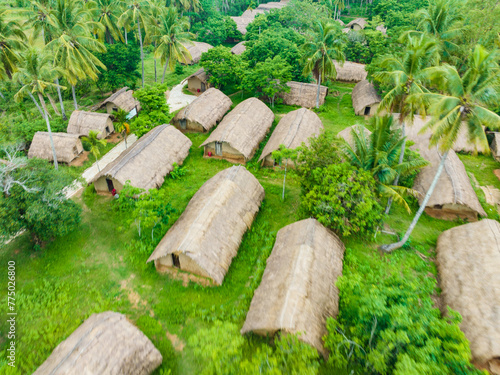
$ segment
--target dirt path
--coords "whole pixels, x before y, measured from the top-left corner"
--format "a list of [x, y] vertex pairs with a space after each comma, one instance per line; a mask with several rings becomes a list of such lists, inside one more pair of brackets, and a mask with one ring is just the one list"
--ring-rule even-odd
[[197, 96], [191, 95], [187, 95], [183, 93], [183, 87], [187, 85], [187, 78], [178, 85], [173, 87], [168, 98], [167, 103], [170, 109], [170, 114], [186, 106], [195, 100]]

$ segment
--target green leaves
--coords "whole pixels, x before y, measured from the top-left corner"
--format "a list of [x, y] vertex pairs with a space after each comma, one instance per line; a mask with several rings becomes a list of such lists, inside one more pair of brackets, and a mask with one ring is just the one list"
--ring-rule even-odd
[[247, 64], [242, 60], [241, 56], [232, 54], [229, 48], [222, 46], [218, 46], [202, 54], [200, 62], [209, 77], [208, 81], [217, 88], [225, 88], [239, 83], [247, 66]]

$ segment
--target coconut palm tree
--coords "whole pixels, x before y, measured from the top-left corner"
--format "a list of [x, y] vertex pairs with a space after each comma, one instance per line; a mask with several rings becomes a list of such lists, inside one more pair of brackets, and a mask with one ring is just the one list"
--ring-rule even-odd
[[[379, 110], [385, 109], [390, 113], [399, 113], [399, 121], [404, 141], [401, 145], [401, 152], [399, 158], [399, 165], [403, 162], [405, 148], [406, 146], [406, 122], [413, 122], [415, 113], [425, 114], [425, 106], [421, 103], [407, 100], [410, 95], [415, 94], [420, 94], [428, 91], [424, 84], [424, 80], [425, 76], [423, 72], [425, 68], [436, 65], [439, 61], [438, 47], [436, 41], [421, 33], [415, 33], [411, 34], [407, 34], [399, 41], [405, 43], [405, 48], [402, 56], [392, 55], [383, 57], [377, 64], [382, 70], [373, 75], [374, 79], [382, 84], [390, 88], [380, 103]], [[385, 212], [388, 214], [393, 200], [389, 199]], [[392, 185], [398, 185], [399, 176], [398, 175]]]
[[25, 45], [26, 37], [19, 24], [14, 21], [8, 21], [7, 19], [8, 11], [0, 12], [0, 80], [8, 78], [8, 79], [12, 78], [12, 74], [16, 70], [16, 66], [19, 62], [19, 57], [18, 53]]
[[125, 41], [118, 22], [123, 7], [125, 3], [119, 0], [93, 0], [91, 7], [94, 18], [102, 27], [95, 30], [100, 41], [105, 41], [109, 44], [119, 40], [123, 42]]
[[317, 93], [316, 108], [319, 108], [319, 104], [320, 86], [323, 78], [336, 78], [337, 74], [334, 62], [335, 59], [343, 65], [345, 57], [342, 51], [341, 41], [336, 35], [336, 28], [333, 24], [322, 21], [316, 21], [314, 28], [314, 32], [309, 35], [309, 40], [304, 43], [301, 47], [304, 55], [305, 65], [303, 74], [306, 75], [312, 73], [317, 81], [318, 85]]
[[125, 25], [134, 23], [137, 27], [139, 43], [140, 43], [141, 58], [142, 70], [142, 88], [144, 88], [144, 60], [143, 39], [141, 29], [142, 27], [147, 33], [147, 27], [150, 23], [149, 14], [150, 3], [146, 0], [133, 0], [128, 3], [124, 13], [123, 13], [119, 19], [119, 23], [122, 27]]
[[449, 152], [464, 127], [467, 131], [469, 141], [474, 144], [488, 145], [484, 131], [482, 127], [485, 126], [491, 129], [500, 129], [500, 116], [488, 108], [497, 108], [500, 104], [500, 68], [498, 64], [500, 55], [497, 51], [489, 52], [480, 46], [476, 46], [469, 58], [469, 65], [462, 77], [455, 67], [445, 64], [441, 66], [426, 69], [425, 73], [431, 83], [439, 87], [440, 91], [435, 93], [414, 94], [412, 99], [421, 100], [420, 96], [430, 105], [429, 112], [433, 114], [433, 118], [422, 131], [432, 129], [432, 135], [430, 141], [430, 146], [438, 146], [442, 154], [441, 160], [433, 180], [414, 218], [402, 239], [396, 243], [380, 246], [383, 251], [390, 252], [399, 248], [405, 244], [419, 220], [436, 186]]
[[[55, 169], [59, 168], [58, 167], [57, 157], [52, 136], [51, 128], [49, 120], [49, 116], [43, 96], [46, 88], [56, 86], [52, 82], [54, 78], [58, 73], [52, 64], [52, 57], [45, 49], [41, 50], [33, 46], [29, 46], [22, 55], [21, 64], [13, 76], [13, 80], [21, 84], [21, 89], [16, 93], [14, 97], [16, 101], [21, 101], [26, 94], [31, 98], [44, 119], [45, 119], [52, 149]], [[38, 96], [41, 106], [38, 103], [34, 95]]]
[[37, 38], [41, 35], [44, 46], [47, 40], [51, 40], [51, 35], [54, 31], [56, 27], [56, 21], [52, 13], [49, 5], [37, 1], [31, 2], [30, 8], [25, 9], [23, 13], [25, 14], [27, 18], [26, 25], [33, 30], [33, 37]]
[[117, 131], [124, 136], [125, 146], [127, 149], [127, 136], [130, 131], [130, 127], [128, 123], [126, 122], [128, 113], [120, 107], [117, 112], [114, 113], [115, 121], [115, 130]]
[[164, 81], [167, 68], [171, 71], [174, 69], [177, 62], [186, 62], [191, 58], [190, 54], [184, 44], [189, 43], [190, 39], [194, 37], [194, 35], [186, 31], [189, 27], [189, 23], [186, 17], [179, 17], [176, 8], [168, 8], [162, 16], [155, 32], [155, 44], [157, 41], [158, 45], [155, 51], [155, 57], [161, 59], [160, 61], [164, 66], [162, 78], [162, 84]]
[[106, 146], [108, 142], [104, 139], [98, 139], [99, 133], [99, 131], [94, 130], [90, 130], [88, 136], [86, 136], [82, 137], [82, 141], [89, 143], [90, 147], [90, 152], [92, 153], [96, 160], [96, 164], [98, 168], [99, 173], [100, 172], [100, 168], [98, 163], [98, 159], [100, 155], [100, 152], [101, 148]]

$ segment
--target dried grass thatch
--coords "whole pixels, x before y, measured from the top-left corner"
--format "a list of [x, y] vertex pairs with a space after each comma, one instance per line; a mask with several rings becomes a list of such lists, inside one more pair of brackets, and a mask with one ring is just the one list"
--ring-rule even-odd
[[180, 166], [188, 155], [192, 142], [183, 134], [173, 126], [169, 125], [161, 125], [153, 129], [137, 141], [98, 174], [93, 181], [97, 191], [107, 192], [106, 179], [112, 180], [118, 192], [128, 180], [132, 186], [147, 190], [154, 188], [158, 188], [163, 184], [165, 176], [172, 171], [174, 162]]
[[[69, 163], [76, 158], [79, 154], [83, 152], [83, 147], [78, 135], [63, 133], [54, 133], [53, 131], [52, 136], [56, 153], [58, 163], [59, 162]], [[28, 153], [28, 158], [38, 158], [53, 161], [53, 156], [52, 149], [48, 132], [36, 132], [31, 143]]]
[[247, 31], [246, 28], [251, 22], [252, 22], [253, 18], [247, 18], [239, 16], [231, 16], [233, 17], [229, 17], [236, 23], [237, 27], [237, 30], [243, 35], [245, 35]]
[[334, 21], [338, 22], [341, 26], [345, 26], [345, 24], [340, 18]]
[[487, 369], [493, 374], [500, 374], [500, 315], [499, 311], [500, 301], [500, 225], [496, 220], [485, 219], [478, 222], [463, 225], [447, 230], [440, 235], [437, 244], [437, 261], [443, 298], [445, 303], [462, 315], [462, 321], [460, 327], [469, 341], [474, 363], [482, 368]]
[[184, 46], [189, 52], [191, 56], [191, 59], [187, 59], [186, 64], [189, 65], [195, 64], [199, 62], [201, 58], [201, 55], [214, 47], [208, 43], [191, 41], [193, 42], [191, 42], [183, 44]]
[[253, 332], [260, 335], [273, 335], [278, 331], [295, 334], [300, 334], [299, 339], [311, 345], [325, 356], [326, 352], [323, 346], [322, 338], [326, 333], [326, 317], [336, 317], [338, 313], [338, 305], [339, 293], [335, 283], [338, 277], [342, 275], [342, 264], [345, 247], [339, 238], [316, 220], [311, 218], [288, 225], [279, 231], [271, 254], [267, 261], [267, 265], [260, 285], [255, 292], [241, 333]]
[[255, 177], [242, 166], [234, 166], [220, 172], [203, 184], [193, 197], [180, 217], [160, 242], [147, 261], [155, 261], [155, 266], [159, 271], [177, 266], [183, 270], [210, 278], [217, 285], [221, 285], [233, 258], [236, 255], [244, 233], [249, 229], [258, 211], [265, 194], [264, 190]]
[[[306, 83], [291, 81], [287, 82], [287, 86], [290, 87], [290, 91], [279, 94], [283, 100], [284, 104], [291, 105], [295, 105], [308, 108], [312, 108], [316, 106], [317, 92], [318, 88], [317, 84]], [[325, 86], [320, 86], [320, 93], [319, 104], [322, 105], [324, 104], [325, 98], [328, 93], [328, 88]]]
[[107, 113], [100, 113], [74, 110], [70, 117], [67, 128], [67, 133], [72, 134], [76, 134], [80, 136], [88, 136], [90, 131], [99, 131], [98, 139], [102, 139], [107, 137], [114, 132], [114, 128], [111, 115]]
[[490, 148], [495, 159], [500, 162], [500, 132], [493, 132], [492, 135], [493, 138], [491, 144]]
[[140, 102], [133, 97], [133, 90], [128, 90], [128, 87], [124, 87], [113, 94], [108, 98], [98, 105], [91, 110], [94, 110], [106, 106], [108, 113], [112, 113], [116, 109], [120, 108], [127, 112], [131, 111], [135, 108], [138, 113], [141, 109]]
[[232, 47], [231, 52], [236, 55], [241, 55], [246, 49], [245, 45], [245, 41], [241, 41], [243, 42], [239, 42], [239, 43]]
[[354, 30], [360, 30], [365, 28], [367, 24], [367, 22], [366, 18], [356, 18], [348, 23], [346, 26], [348, 28]]
[[271, 2], [267, 3], [263, 3], [258, 5], [257, 10], [263, 10], [268, 12], [273, 9], [280, 9], [286, 6], [287, 4], [288, 3], [280, 2]]
[[[261, 101], [255, 98], [249, 98], [239, 104], [228, 114], [200, 147], [205, 146], [205, 155], [211, 152], [217, 157], [223, 158], [232, 161], [245, 162], [252, 158], [259, 145], [271, 127], [274, 119], [274, 113]], [[221, 144], [222, 152], [219, 154], [215, 153], [216, 142]]]
[[152, 343], [141, 331], [128, 321], [124, 315], [110, 311], [92, 315], [82, 324], [65, 340], [60, 343], [45, 362], [35, 371], [33, 375], [73, 375], [77, 374], [96, 375], [150, 375], [162, 362], [162, 356]]
[[365, 127], [361, 125], [354, 125], [344, 129], [337, 134], [337, 137], [345, 140], [351, 147], [355, 146], [354, 140], [352, 135], [352, 131], [354, 131], [361, 135], [361, 132], [363, 132], [367, 138], [368, 137], [373, 133]]
[[342, 65], [336, 61], [334, 62], [337, 73], [336, 81], [345, 82], [358, 82], [362, 81], [366, 79], [367, 75], [364, 64], [355, 63], [353, 62], [345, 61], [343, 65]]
[[219, 90], [215, 88], [210, 88], [192, 102], [187, 106], [179, 111], [172, 121], [172, 124], [182, 131], [185, 130], [204, 132], [208, 131], [219, 122], [230, 108], [232, 104], [231, 99]]
[[272, 165], [274, 164], [272, 158], [272, 152], [279, 149], [282, 144], [289, 149], [294, 149], [302, 145], [302, 143], [309, 144], [309, 138], [314, 137], [320, 134], [324, 127], [319, 117], [313, 112], [305, 108], [302, 108], [297, 110], [290, 112], [283, 117], [282, 118], [273, 132], [263, 151], [259, 160], [266, 164], [266, 161]]
[[352, 93], [352, 101], [354, 110], [356, 115], [375, 115], [378, 105], [381, 101], [381, 99], [377, 92], [375, 88], [367, 79], [361, 81], [353, 88]]
[[383, 35], [387, 35], [387, 29], [384, 25], [380, 25], [376, 27], [376, 30], [381, 32]]

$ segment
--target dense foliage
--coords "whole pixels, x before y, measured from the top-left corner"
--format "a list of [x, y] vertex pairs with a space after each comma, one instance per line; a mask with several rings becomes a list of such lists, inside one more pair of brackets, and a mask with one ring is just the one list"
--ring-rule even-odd
[[165, 98], [166, 85], [155, 85], [157, 86], [148, 87], [135, 91], [134, 96], [141, 104], [143, 113], [136, 117], [131, 122], [131, 128], [138, 137], [140, 137], [155, 127], [164, 124], [168, 124], [173, 116], [171, 115], [167, 104]]
[[126, 45], [121, 43], [111, 45], [107, 45], [107, 49], [106, 53], [96, 55], [107, 69], [100, 69], [98, 81], [95, 83], [101, 88], [114, 90], [127, 86], [133, 89], [136, 85], [137, 81], [140, 76], [138, 69], [138, 65], [140, 61], [140, 55], [139, 48], [134, 44], [130, 44]]

